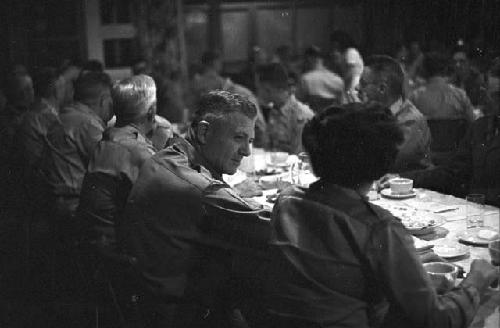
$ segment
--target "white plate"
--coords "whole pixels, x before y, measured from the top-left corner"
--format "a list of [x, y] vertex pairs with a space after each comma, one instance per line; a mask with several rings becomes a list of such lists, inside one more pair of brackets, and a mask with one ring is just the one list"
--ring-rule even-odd
[[390, 188], [387, 188], [380, 191], [380, 194], [385, 197], [395, 199], [404, 199], [411, 198], [416, 196], [416, 194], [415, 190], [412, 190], [412, 192], [408, 194], [393, 194]]
[[434, 252], [439, 256], [446, 259], [459, 257], [467, 255], [469, 253], [469, 249], [466, 245], [460, 244], [456, 243], [458, 244], [448, 245], [445, 244], [441, 245], [435, 245], [434, 248]]
[[498, 233], [498, 230], [494, 230], [496, 229], [492, 227], [474, 227], [476, 228], [471, 228], [458, 234], [457, 236], [460, 242], [471, 245], [487, 247], [489, 245], [488, 244], [493, 240], [480, 238], [477, 233], [481, 230], [491, 230], [494, 232]]
[[[423, 235], [428, 234], [434, 232], [435, 228], [444, 224], [445, 220], [439, 216], [431, 213], [427, 213], [425, 217], [429, 219], [427, 220], [434, 220], [433, 224], [424, 226], [425, 227], [418, 228], [410, 227], [405, 224], [404, 220], [402, 220], [403, 225], [404, 225], [408, 232], [409, 232], [413, 235]], [[418, 221], [418, 219], [415, 220]]]

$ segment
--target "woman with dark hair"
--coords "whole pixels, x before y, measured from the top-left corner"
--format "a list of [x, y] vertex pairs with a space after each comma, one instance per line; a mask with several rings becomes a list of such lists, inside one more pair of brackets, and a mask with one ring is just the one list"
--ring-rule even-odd
[[470, 272], [460, 285], [443, 295], [438, 296], [432, 287], [415, 249], [412, 239], [401, 223], [388, 212], [368, 202], [365, 196], [373, 181], [385, 173], [392, 165], [403, 137], [394, 118], [387, 109], [374, 105], [351, 104], [345, 107], [326, 109], [306, 124], [303, 134], [303, 143], [310, 156], [313, 169], [319, 180], [308, 188], [292, 187], [282, 192], [274, 208], [271, 223], [271, 273], [266, 283], [266, 306], [271, 317], [268, 321], [270, 327], [304, 328], [316, 327], [466, 327], [471, 322], [483, 293], [495, 277], [496, 270], [484, 260], [477, 260], [472, 263]]

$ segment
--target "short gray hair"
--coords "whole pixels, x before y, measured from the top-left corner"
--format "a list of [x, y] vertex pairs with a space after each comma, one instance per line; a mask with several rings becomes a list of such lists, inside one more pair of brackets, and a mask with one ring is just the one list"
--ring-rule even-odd
[[149, 76], [141, 74], [124, 79], [118, 82], [113, 86], [112, 93], [114, 111], [117, 117], [117, 121], [124, 123], [131, 122], [146, 115], [151, 106], [156, 102], [156, 86], [154, 80]]
[[192, 126], [195, 127], [200, 121], [204, 120], [209, 121], [223, 118], [232, 113], [240, 113], [252, 119], [254, 119], [257, 115], [257, 111], [256, 107], [247, 97], [227, 91], [217, 90], [216, 91], [212, 91], [202, 96], [199, 102], [198, 107], [192, 118]]

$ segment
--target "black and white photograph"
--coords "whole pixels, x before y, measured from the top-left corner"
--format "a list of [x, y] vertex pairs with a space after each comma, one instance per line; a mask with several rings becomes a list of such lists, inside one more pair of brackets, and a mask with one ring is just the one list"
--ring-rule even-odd
[[0, 0], [0, 315], [1, 328], [500, 328], [500, 0]]

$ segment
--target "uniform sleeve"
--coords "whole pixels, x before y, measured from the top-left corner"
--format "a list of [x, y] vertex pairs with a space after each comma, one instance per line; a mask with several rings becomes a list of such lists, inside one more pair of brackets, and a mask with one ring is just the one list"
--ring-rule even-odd
[[84, 162], [88, 163], [90, 157], [98, 143], [102, 139], [102, 135], [104, 131], [104, 127], [96, 122], [89, 121], [81, 127], [75, 137], [76, 137], [75, 143], [76, 143], [81, 155]]
[[474, 287], [463, 284], [440, 296], [436, 294], [431, 285], [428, 277], [417, 255], [411, 237], [399, 223], [391, 223], [378, 228], [372, 236], [371, 241], [372, 253], [375, 260], [376, 275], [390, 304], [389, 313], [397, 313], [397, 320], [411, 321], [414, 327], [433, 327], [466, 328], [472, 320], [479, 305], [479, 291]]
[[263, 211], [254, 207], [247, 203], [234, 192], [231, 188], [224, 184], [220, 183], [214, 183], [204, 191], [203, 199], [204, 217], [204, 228], [212, 237], [231, 248], [243, 250], [247, 249], [266, 249], [270, 234], [269, 222], [260, 218]]

